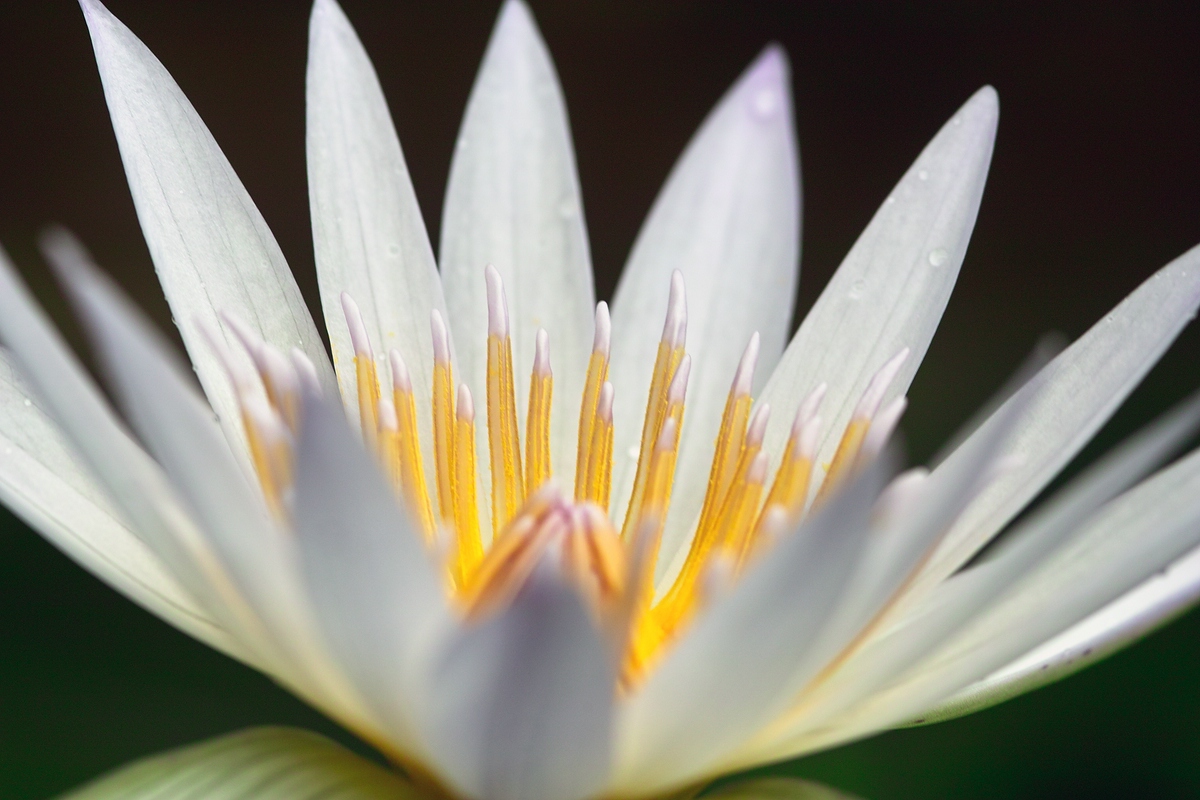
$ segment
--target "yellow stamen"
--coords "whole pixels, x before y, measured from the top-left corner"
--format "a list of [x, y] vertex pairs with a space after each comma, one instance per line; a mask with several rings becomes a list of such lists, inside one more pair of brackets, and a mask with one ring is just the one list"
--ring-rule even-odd
[[415, 399], [407, 368], [398, 352], [392, 349], [390, 356], [393, 380], [393, 401], [396, 424], [395, 458], [398, 479], [407, 507], [417, 522], [427, 542], [432, 543], [435, 532], [435, 523], [420, 450]]
[[451, 524], [455, 521], [456, 512], [453, 485], [456, 470], [454, 460], [456, 450], [455, 441], [455, 416], [453, 392], [453, 379], [448, 336], [445, 325], [440, 314], [436, 310], [431, 313], [431, 323], [434, 354], [434, 370], [432, 386], [432, 404], [435, 470], [439, 511], [443, 522]]
[[622, 530], [622, 538], [627, 542], [635, 524], [640, 517], [653, 457], [654, 447], [667, 414], [667, 393], [669, 386], [684, 355], [684, 344], [686, 329], [686, 307], [683, 292], [682, 274], [677, 271], [672, 276], [671, 292], [668, 304], [668, 315], [658, 349], [649, 392], [633, 489]]
[[[611, 323], [606, 302], [599, 302], [596, 309], [594, 338], [581, 405], [577, 447], [577, 456], [575, 478], [575, 498], [579, 500], [588, 499], [588, 484], [591, 473], [590, 465], [595, 457], [592, 452], [593, 430], [602, 387], [607, 380], [609, 365], [609, 352], [611, 336]], [[603, 506], [607, 508], [607, 499]]]
[[378, 452], [379, 409], [378, 404], [380, 394], [376, 368], [368, 335], [357, 304], [349, 295], [343, 292], [341, 298], [343, 309], [347, 322], [353, 347], [355, 352], [354, 358], [358, 403], [362, 433], [365, 444], [369, 452]]
[[545, 483], [551, 477], [550, 443], [550, 419], [553, 388], [553, 377], [550, 368], [548, 352], [548, 335], [543, 328], [537, 331], [534, 365], [532, 373], [526, 429], [526, 484], [530, 491], [534, 491]]
[[582, 491], [577, 487], [576, 500], [591, 502], [607, 512], [610, 500], [614, 429], [612, 416], [613, 388], [610, 382], [605, 381], [601, 390], [592, 428], [592, 440], [587, 447], [588, 459], [583, 476]]
[[483, 557], [483, 552], [476, 494], [474, 408], [469, 389], [463, 384], [459, 388], [456, 418], [453, 491], [454, 505], [454, 552], [451, 562], [451, 577], [454, 584], [460, 590], [468, 584]]
[[489, 325], [486, 387], [488, 439], [492, 480], [491, 494], [493, 531], [500, 531], [516, 513], [525, 498], [517, 420], [512, 363], [512, 351], [504, 292], [498, 271], [490, 265], [487, 270]]

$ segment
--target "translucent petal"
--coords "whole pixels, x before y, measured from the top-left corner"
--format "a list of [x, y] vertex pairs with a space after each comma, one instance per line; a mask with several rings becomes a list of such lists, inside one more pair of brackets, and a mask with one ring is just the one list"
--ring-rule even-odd
[[[579, 406], [592, 338], [594, 290], [582, 204], [565, 105], [550, 55], [523, 0], [505, 0], [467, 105], [452, 161], [443, 212], [439, 258], [462, 377], [476, 398], [484, 398], [487, 326], [484, 269], [489, 262], [499, 270], [505, 284], [510, 313], [519, 425], [524, 426], [537, 328], [548, 330], [555, 381], [551, 423], [552, 461], [555, 471], [569, 486], [573, 477]], [[478, 464], [486, 486], [489, 462], [482, 449]], [[487, 437], [479, 437], [481, 449]]]
[[199, 330], [202, 323], [219, 330], [218, 311], [236, 315], [269, 342], [286, 350], [298, 346], [313, 361], [323, 382], [331, 391], [335, 384], [322, 341], [274, 237], [213, 137], [165, 68], [141, 42], [97, 0], [80, 0], [88, 25], [113, 124], [139, 220], [156, 269], [200, 381], [230, 440], [240, 453], [245, 447], [235, 400], [222, 367]]
[[0, 500], [57, 547], [89, 571], [160, 618], [209, 645], [243, 661], [253, 662], [242, 647], [186, 592], [167, 568], [123, 521], [92, 478], [79, 465], [51, 421], [32, 399], [29, 390], [19, 380], [7, 354], [0, 350]]
[[451, 641], [432, 668], [429, 717], [434, 733], [434, 761], [455, 790], [467, 796], [503, 800], [577, 800], [597, 794], [609, 775], [616, 666], [609, 650], [574, 588], [563, 584], [547, 562], [536, 571], [511, 606], [492, 619], [465, 630]]
[[800, 231], [800, 173], [786, 57], [779, 46], [770, 46], [748, 68], [707, 117], [672, 170], [640, 232], [618, 286], [613, 304], [612, 380], [615, 390], [614, 511], [623, 513], [631, 491], [639, 443], [654, 360], [667, 305], [671, 274], [679, 269], [685, 278], [689, 316], [687, 348], [693, 357], [686, 420], [684, 424], [671, 513], [668, 518], [660, 566], [666, 566], [696, 520], [705, 488], [724, 402], [744, 347], [756, 330], [761, 336], [757, 387], [761, 386], [779, 359], [786, 341], [799, 273]]
[[334, 797], [344, 800], [433, 800], [399, 777], [317, 735], [304, 731], [280, 728], [258, 728], [235, 733], [137, 761], [64, 796], [61, 800], [158, 800], [167, 796], [192, 800], [316, 800]]
[[[335, 0], [317, 0], [311, 16], [307, 86], [307, 152], [311, 213], [319, 283], [334, 362], [349, 418], [358, 420], [354, 354], [340, 299], [342, 291], [354, 297], [378, 358], [385, 360], [390, 349], [398, 349], [408, 367], [418, 409], [417, 420], [428, 469], [432, 469], [431, 409], [433, 357], [429, 317], [432, 309], [447, 313], [434, 257], [397, 135], [374, 69], [352, 26]], [[381, 363], [381, 376], [389, 375], [386, 366]]]
[[394, 742], [411, 754], [419, 742], [412, 703], [422, 693], [418, 673], [437, 635], [450, 625], [443, 591], [429, 555], [380, 473], [347, 425], [340, 406], [311, 395], [305, 399], [296, 453], [294, 527], [314, 608], [333, 653], [370, 706], [386, 724]]
[[801, 325], [759, 399], [774, 410], [765, 441], [768, 452], [782, 452], [797, 407], [819, 382], [828, 385], [821, 413], [828, 425], [818, 452], [817, 463], [828, 463], [853, 409], [873, 374], [889, 359], [907, 346], [911, 352], [883, 402], [905, 393], [924, 356], [954, 286], [973, 229], [991, 157], [998, 116], [998, 99], [992, 87], [984, 87], [962, 106], [930, 142], [871, 220]]

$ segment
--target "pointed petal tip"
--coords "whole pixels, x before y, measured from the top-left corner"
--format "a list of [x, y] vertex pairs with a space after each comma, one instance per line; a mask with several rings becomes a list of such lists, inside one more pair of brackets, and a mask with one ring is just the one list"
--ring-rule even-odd
[[538, 36], [536, 22], [532, 11], [524, 0], [505, 0], [498, 15], [493, 36], [498, 37], [502, 35], [514, 36], [521, 35], [531, 35]]
[[779, 113], [789, 111], [791, 107], [790, 71], [786, 51], [779, 43], [770, 43], [744, 72], [736, 92], [744, 97], [751, 118], [761, 123], [767, 123], [778, 120], [790, 120], [790, 113]]

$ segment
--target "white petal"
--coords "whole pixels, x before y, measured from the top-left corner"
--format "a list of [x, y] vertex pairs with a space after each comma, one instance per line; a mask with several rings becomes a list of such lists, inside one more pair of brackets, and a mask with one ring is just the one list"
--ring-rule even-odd
[[[229, 634], [244, 638], [245, 632], [236, 615], [241, 602], [228, 588], [228, 579], [187, 512], [181, 504], [156, 463], [133, 441], [81, 365], [34, 301], [5, 254], [0, 249], [0, 337], [11, 349], [12, 358], [38, 400], [30, 399], [31, 406], [40, 405], [66, 435], [75, 450], [139, 538], [182, 585]], [[72, 460], [55, 463], [66, 471], [77, 471]], [[44, 455], [31, 443], [28, 452], [36, 458]], [[243, 640], [244, 649], [255, 649]], [[261, 664], [261, 653], [254, 660]]]
[[762, 338], [755, 386], [760, 388], [779, 360], [787, 337], [799, 271], [800, 235], [800, 175], [786, 56], [778, 46], [771, 46], [748, 68], [707, 117], [672, 170], [640, 232], [618, 286], [613, 304], [612, 380], [615, 389], [613, 507], [617, 514], [625, 512], [637, 462], [626, 455], [638, 447], [659, 335], [666, 314], [669, 282], [674, 270], [682, 271], [686, 286], [689, 320], [687, 348], [694, 360], [672, 504], [659, 563], [664, 568], [696, 520], [705, 488], [724, 402], [744, 348], [756, 330]]
[[[779, 720], [759, 740], [744, 748], [730, 768], [763, 760], [785, 758], [866, 730], [868, 723], [877, 729], [901, 722], [906, 717], [889, 704], [871, 711], [871, 700], [858, 711], [845, 711], [904, 674], [947, 642], [963, 636], [964, 626], [974, 626], [981, 613], [1075, 537], [1086, 542], [1087, 531], [1106, 528], [1101, 523], [1087, 522], [1101, 505], [1144, 475], [1194, 432], [1200, 421], [1200, 399], [1192, 399], [1149, 427], [1085, 472], [1058, 495], [1013, 530], [996, 555], [944, 582], [932, 593], [896, 611], [883, 626], [814, 691], [802, 696], [789, 714]], [[907, 714], [913, 715], [954, 692], [966, 683], [944, 687], [936, 682]], [[1074, 591], [1075, 577], [1050, 582], [1064, 598]], [[1052, 619], [1055, 598], [1044, 599], [1042, 622]], [[1026, 650], [1072, 623], [1064, 622], [1027, 646]], [[894, 704], [906, 699], [895, 691], [883, 693]], [[962, 459], [960, 449], [939, 471]], [[1055, 555], [1053, 563], [1073, 563], [1070, 557]], [[987, 669], [969, 676], [965, 683], [984, 676]], [[1172, 487], [1171, 478], [1159, 479], [1159, 486]], [[1144, 492], [1151, 480], [1126, 496]], [[1169, 562], [1175, 555], [1167, 554], [1158, 564]], [[1200, 458], [1193, 458], [1197, 469], [1200, 473]], [[843, 721], [848, 713], [855, 724]]]
[[236, 315], [267, 341], [287, 351], [297, 346], [313, 361], [323, 382], [331, 390], [336, 385], [321, 339], [273, 235], [203, 122], [164, 67], [140, 41], [97, 0], [80, 0], [89, 28], [113, 124], [139, 220], [157, 272], [197, 373], [230, 441], [241, 451], [245, 440], [235, 400], [224, 371], [201, 332], [202, 324], [219, 331], [218, 311]]
[[386, 382], [388, 351], [398, 349], [408, 367], [415, 394], [419, 431], [429, 470], [432, 466], [431, 408], [433, 357], [429, 312], [447, 313], [434, 257], [401, 148], [377, 76], [352, 26], [335, 0], [317, 0], [311, 16], [307, 86], [307, 152], [310, 202], [318, 277], [335, 367], [349, 419], [358, 420], [354, 354], [340, 298], [342, 291], [350, 294], [358, 305]]
[[240, 660], [254, 663], [244, 650], [186, 591], [155, 555], [119, 517], [95, 482], [80, 468], [51, 421], [31, 399], [29, 390], [20, 383], [7, 354], [0, 350], [0, 500], [73, 560], [154, 614], [205, 643]]
[[904, 394], [923, 358], [953, 288], [973, 229], [990, 161], [998, 116], [998, 98], [990, 86], [979, 90], [934, 137], [876, 213], [802, 323], [759, 399], [774, 409], [764, 444], [768, 452], [781, 453], [798, 405], [818, 383], [828, 384], [821, 415], [829, 423], [818, 451], [817, 463], [828, 463], [855, 406], [875, 371], [905, 347], [911, 351], [883, 401]]
[[703, 776], [716, 760], [760, 728], [787, 698], [780, 695], [803, 673], [811, 675], [822, 665], [821, 648], [811, 647], [827, 633], [830, 616], [846, 588], [847, 579], [865, 544], [872, 505], [889, 473], [891, 458], [881, 458], [795, 532], [781, 540], [767, 557], [754, 564], [732, 590], [701, 615], [648, 678], [646, 685], [626, 702], [620, 718], [617, 784], [614, 793], [663, 791]]
[[[1200, 302], [1200, 247], [1194, 248], [1159, 270], [1032, 379], [1016, 395], [1033, 397], [1031, 409], [1015, 432], [1008, 451], [1017, 462], [975, 501], [945, 539], [921, 578], [922, 585], [931, 586], [954, 572], [1030, 502], [1089, 440], [1139, 382], [1195, 314]], [[980, 436], [991, 420], [973, 435]]]
[[340, 800], [430, 800], [428, 796], [398, 776], [324, 738], [305, 731], [282, 728], [260, 728], [235, 733], [137, 761], [64, 796], [61, 800], [158, 800], [167, 797], [195, 800], [313, 800], [336, 797]]
[[491, 620], [467, 629], [451, 641], [432, 671], [429, 718], [436, 730], [433, 755], [443, 774], [461, 794], [493, 800], [578, 800], [595, 795], [604, 785], [610, 766], [615, 660], [575, 590], [561, 582], [547, 562], [538, 569], [510, 607]]
[[981, 710], [1068, 676], [1108, 656], [1143, 637], [1195, 604], [1200, 598], [1200, 549], [1196, 549], [1158, 572], [1140, 585], [1072, 627], [985, 678], [972, 684], [935, 708], [922, 713], [919, 722], [925, 724], [948, 720]]
[[[467, 105], [451, 167], [443, 212], [439, 258], [462, 377], [476, 398], [484, 398], [487, 325], [484, 267], [493, 263], [503, 278], [509, 302], [519, 426], [524, 427], [537, 328], [547, 329], [555, 381], [551, 420], [552, 464], [569, 486], [573, 474], [580, 401], [593, 332], [594, 290], [582, 205], [565, 105], [550, 55], [523, 0], [505, 0]], [[485, 484], [489, 469], [481, 435], [479, 465]]]
[[413, 683], [436, 634], [448, 625], [446, 603], [429, 555], [377, 469], [347, 425], [339, 405], [311, 396], [305, 398], [296, 453], [294, 526], [315, 611], [334, 654], [374, 711], [388, 723], [392, 738], [411, 754], [415, 743], [413, 703], [422, 688]]
[[272, 654], [271, 669], [276, 675], [293, 684], [311, 700], [359, 723], [357, 705], [315, 638], [314, 624], [302, 593], [292, 544], [271, 518], [260, 493], [250, 486], [201, 397], [192, 388], [183, 369], [150, 325], [104, 276], [84, 262], [58, 264], [70, 296], [75, 302], [129, 420], [179, 491], [255, 617], [246, 621], [247, 626], [259, 625], [260, 644]]

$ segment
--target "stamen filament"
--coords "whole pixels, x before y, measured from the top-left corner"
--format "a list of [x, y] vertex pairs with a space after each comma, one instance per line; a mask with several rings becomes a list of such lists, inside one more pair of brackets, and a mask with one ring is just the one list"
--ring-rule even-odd
[[456, 514], [456, 505], [452, 486], [456, 472], [454, 458], [456, 450], [455, 441], [455, 416], [453, 390], [453, 372], [450, 357], [448, 333], [440, 313], [435, 310], [431, 313], [431, 324], [434, 361], [432, 405], [435, 468], [438, 502], [441, 518], [445, 523], [453, 524]]
[[535, 339], [535, 355], [531, 381], [526, 428], [526, 485], [532, 492], [546, 482], [552, 475], [550, 449], [550, 419], [553, 388], [553, 376], [550, 366], [548, 350], [548, 333], [543, 329], [539, 329]]
[[379, 423], [379, 412], [378, 405], [380, 394], [376, 367], [370, 341], [359, 308], [349, 294], [343, 292], [341, 296], [342, 307], [348, 326], [354, 352], [357, 392], [361, 426], [364, 443], [369, 452], [377, 453], [379, 449], [378, 437]]
[[451, 576], [455, 586], [460, 590], [467, 586], [483, 558], [483, 552], [476, 494], [476, 482], [474, 408], [470, 392], [466, 385], [462, 384], [459, 388], [457, 403], [454, 460], [455, 470], [453, 484], [455, 546], [451, 564]]
[[393, 404], [397, 430], [396, 453], [399, 483], [408, 508], [419, 526], [427, 542], [432, 543], [436, 530], [420, 447], [417, 422], [415, 399], [408, 370], [399, 352], [393, 349], [389, 354], [393, 383]]
[[487, 422], [492, 484], [491, 490], [493, 530], [501, 530], [516, 513], [525, 498], [516, 410], [512, 361], [512, 352], [506, 301], [499, 272], [490, 264], [486, 270], [489, 324], [487, 364]]
[[596, 307], [594, 340], [587, 373], [581, 406], [577, 447], [577, 457], [575, 477], [575, 496], [578, 501], [588, 497], [588, 484], [591, 474], [590, 465], [594, 457], [591, 451], [595, 421], [601, 390], [608, 376], [611, 335], [611, 324], [607, 304], [601, 301]]
[[584, 475], [583, 488], [581, 493], [577, 492], [577, 500], [591, 502], [607, 512], [610, 500], [614, 429], [612, 416], [613, 388], [611, 382], [605, 381], [600, 393], [592, 429], [592, 440], [587, 449], [589, 457]]

